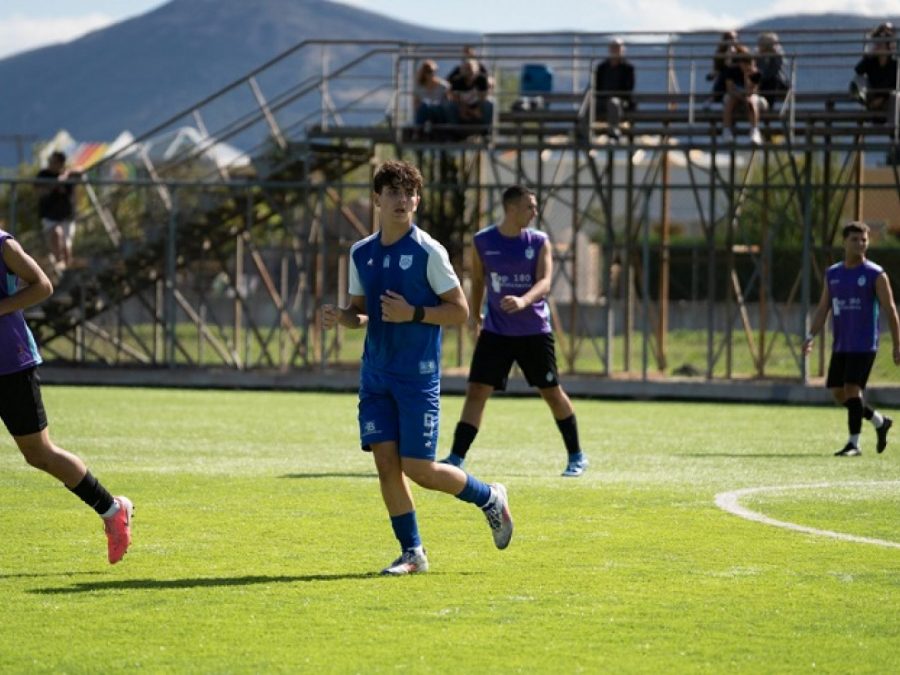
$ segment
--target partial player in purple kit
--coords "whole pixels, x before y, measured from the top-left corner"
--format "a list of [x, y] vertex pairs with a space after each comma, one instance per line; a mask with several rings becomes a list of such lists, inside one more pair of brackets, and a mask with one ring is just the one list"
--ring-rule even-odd
[[423, 178], [417, 168], [403, 161], [388, 161], [379, 168], [373, 179], [373, 201], [378, 209], [380, 230], [351, 246], [349, 269], [349, 303], [345, 308], [327, 304], [321, 308], [324, 328], [338, 324], [351, 329], [366, 328], [360, 378], [358, 417], [362, 449], [373, 453], [382, 495], [401, 552], [399, 557], [382, 570], [383, 574], [395, 576], [427, 572], [429, 564], [419, 531], [415, 507], [407, 477], [423, 488], [450, 494], [483, 510], [497, 548], [507, 548], [514, 529], [504, 485], [484, 483], [460, 469], [435, 462], [440, 414], [440, 375], [442, 326], [464, 323], [469, 310], [457, 276], [442, 245], [416, 226], [413, 221], [420, 199]]
[[[518, 363], [528, 383], [537, 388], [550, 408], [563, 439], [568, 457], [563, 476], [574, 477], [583, 475], [589, 461], [581, 449], [574, 408], [558, 380], [554, 340], [546, 296], [550, 290], [552, 275], [552, 252], [546, 233], [528, 227], [537, 214], [537, 202], [533, 192], [518, 184], [505, 190], [503, 198], [504, 220], [475, 234], [472, 273], [471, 321], [478, 337], [470, 368], [466, 397], [460, 419], [455, 430], [451, 452], [442, 462], [461, 467], [480, 427], [487, 400], [495, 390], [505, 390], [513, 362]], [[483, 319], [480, 313], [486, 291], [487, 310]]]
[[47, 276], [34, 260], [9, 233], [0, 229], [0, 416], [28, 464], [55, 477], [96, 512], [103, 520], [108, 542], [108, 560], [113, 565], [123, 558], [131, 542], [132, 503], [126, 496], [113, 497], [91, 473], [79, 457], [55, 445], [50, 439], [37, 368], [43, 362], [22, 311], [52, 295], [53, 287]]
[[843, 229], [844, 260], [832, 266], [827, 270], [822, 294], [803, 345], [805, 355], [811, 351], [814, 338], [823, 328], [828, 315], [832, 314], [833, 345], [826, 383], [837, 403], [847, 408], [849, 439], [836, 456], [859, 456], [861, 452], [859, 442], [863, 418], [868, 419], [874, 427], [877, 435], [876, 451], [880, 453], [884, 451], [892, 420], [864, 403], [863, 393], [874, 362], [879, 343], [879, 314], [883, 311], [887, 316], [893, 343], [893, 362], [900, 366], [900, 326], [888, 276], [880, 266], [868, 260], [866, 256], [869, 244], [869, 227], [863, 222], [850, 222]]

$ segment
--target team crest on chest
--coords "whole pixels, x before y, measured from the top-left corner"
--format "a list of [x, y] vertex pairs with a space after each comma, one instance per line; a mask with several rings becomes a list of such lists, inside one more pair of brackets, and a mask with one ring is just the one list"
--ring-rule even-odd
[[401, 255], [399, 261], [399, 267], [403, 270], [408, 270], [412, 265], [413, 261], [413, 257], [410, 253], [410, 255]]
[[525, 249], [525, 255], [526, 259], [531, 260], [534, 258], [535, 253], [534, 249], [530, 246], [529, 247]]
[[866, 285], [866, 277], [864, 276], [860, 276], [857, 281], [858, 286], [862, 287]]

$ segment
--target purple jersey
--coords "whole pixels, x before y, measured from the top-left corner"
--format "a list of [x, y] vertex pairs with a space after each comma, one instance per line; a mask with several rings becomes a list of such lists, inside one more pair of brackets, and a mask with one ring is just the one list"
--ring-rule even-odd
[[826, 273], [829, 294], [831, 299], [832, 323], [834, 337], [833, 352], [873, 352], [877, 350], [879, 338], [879, 305], [874, 284], [883, 271], [880, 266], [867, 260], [863, 264], [850, 268], [846, 267], [843, 262], [831, 266]]
[[[526, 229], [513, 238], [502, 235], [496, 225], [492, 225], [477, 233], [474, 238], [475, 249], [482, 263], [487, 294], [487, 310], [483, 326], [485, 330], [505, 336], [521, 336], [551, 333], [549, 308], [544, 297], [517, 313], [507, 313], [500, 308], [500, 300], [507, 295], [521, 296], [534, 286], [537, 280], [537, 269], [542, 247], [549, 244], [547, 234], [534, 229]], [[480, 311], [479, 307], [471, 311]]]
[[[42, 360], [31, 332], [27, 327], [22, 310], [0, 316], [0, 375], [5, 375], [25, 370], [40, 364]], [[8, 270], [2, 256], [3, 248], [7, 240], [14, 238], [8, 233], [0, 229], [0, 300], [15, 294], [18, 287], [18, 278]]]

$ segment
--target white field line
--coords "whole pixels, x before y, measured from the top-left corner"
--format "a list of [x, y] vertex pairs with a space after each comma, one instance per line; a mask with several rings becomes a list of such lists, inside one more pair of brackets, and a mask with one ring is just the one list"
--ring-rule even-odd
[[900, 481], [873, 481], [863, 482], [854, 482], [806, 484], [775, 486], [767, 486], [741, 489], [717, 494], [715, 498], [715, 504], [720, 508], [734, 515], [753, 521], [773, 526], [813, 535], [830, 537], [838, 540], [900, 549], [900, 542], [860, 536], [815, 528], [774, 519], [740, 505], [741, 498], [753, 494], [768, 492], [781, 492], [806, 489], [824, 489], [848, 487], [900, 486]]

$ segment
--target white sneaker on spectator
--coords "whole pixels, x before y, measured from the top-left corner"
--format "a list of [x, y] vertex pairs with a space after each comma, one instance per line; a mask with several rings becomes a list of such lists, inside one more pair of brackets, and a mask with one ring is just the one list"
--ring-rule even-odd
[[758, 127], [752, 127], [749, 134], [750, 142], [754, 145], [760, 145], [764, 142], [760, 131]]

